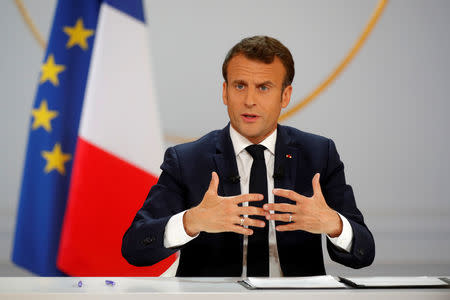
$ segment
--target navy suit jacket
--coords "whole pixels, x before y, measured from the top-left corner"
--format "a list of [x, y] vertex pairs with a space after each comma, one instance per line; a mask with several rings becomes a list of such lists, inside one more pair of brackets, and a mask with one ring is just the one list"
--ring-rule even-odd
[[[201, 232], [198, 237], [178, 248], [164, 248], [164, 234], [166, 225], [171, 216], [195, 206], [200, 203], [209, 185], [211, 178], [211, 172], [216, 171], [219, 176], [219, 195], [228, 196], [241, 194], [235, 155], [229, 133], [229, 125], [223, 129], [211, 132], [196, 141], [167, 149], [161, 169], [162, 173], [157, 184], [152, 187], [142, 207], [137, 213], [131, 225], [123, 237], [122, 255], [131, 264], [137, 266], [148, 266], [156, 263], [181, 249], [177, 276], [215, 276], [234, 277], [241, 276], [242, 266], [243, 236], [235, 233], [211, 233]], [[312, 179], [316, 173], [321, 173], [320, 182], [323, 194], [329, 206], [347, 218], [353, 230], [353, 243], [350, 253], [340, 250], [327, 239], [327, 247], [332, 260], [353, 268], [359, 268], [370, 265], [374, 259], [375, 249], [374, 241], [371, 233], [365, 224], [361, 213], [357, 208], [351, 186], [346, 184], [343, 165], [332, 140], [316, 135], [306, 133], [291, 127], [278, 125], [275, 153], [274, 184], [276, 188], [290, 189], [305, 196], [313, 196]], [[299, 230], [287, 232], [277, 232], [276, 236], [281, 268], [285, 276], [308, 276], [325, 274], [321, 241], [321, 235]], [[290, 199], [275, 197], [275, 203], [294, 203]]]

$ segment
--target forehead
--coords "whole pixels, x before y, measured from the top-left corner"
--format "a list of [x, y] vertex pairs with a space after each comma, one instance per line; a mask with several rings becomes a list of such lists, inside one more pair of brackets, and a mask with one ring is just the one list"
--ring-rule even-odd
[[248, 81], [270, 81], [281, 84], [284, 78], [285, 72], [284, 66], [279, 58], [275, 57], [273, 62], [269, 64], [256, 60], [250, 59], [241, 54], [234, 57], [230, 60], [228, 65], [227, 76], [229, 81], [241, 80]]

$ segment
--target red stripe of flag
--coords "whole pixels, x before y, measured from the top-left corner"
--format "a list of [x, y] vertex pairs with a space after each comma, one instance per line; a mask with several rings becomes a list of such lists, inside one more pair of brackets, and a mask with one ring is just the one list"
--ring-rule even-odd
[[72, 174], [71, 184], [62, 233], [57, 264], [62, 271], [73, 276], [102, 276], [106, 275], [123, 276], [160, 276], [176, 259], [175, 254], [150, 267], [135, 267], [129, 264], [121, 255], [121, 249], [122, 237], [132, 221], [138, 209], [142, 206], [150, 187], [158, 181], [156, 177], [101, 149], [79, 137], [77, 147]]

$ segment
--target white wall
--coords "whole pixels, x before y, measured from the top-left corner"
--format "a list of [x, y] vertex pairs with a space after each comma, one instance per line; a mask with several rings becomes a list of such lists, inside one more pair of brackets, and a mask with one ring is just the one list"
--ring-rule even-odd
[[[345, 164], [347, 179], [354, 189], [358, 204], [376, 238], [377, 254], [373, 270], [379, 266], [412, 264], [428, 266], [427, 273], [439, 273], [450, 268], [450, 203], [448, 193], [450, 162], [449, 119], [448, 84], [450, 76], [449, 1], [420, 1], [392, 0], [370, 38], [354, 61], [329, 89], [308, 107], [284, 123], [301, 129], [333, 138]], [[226, 109], [221, 102], [221, 63], [228, 49], [243, 37], [258, 34], [273, 35], [291, 49], [296, 63], [293, 102], [299, 101], [324, 79], [350, 49], [375, 8], [377, 1], [346, 0], [298, 1], [244, 1], [240, 0], [218, 1], [165, 1], [147, 0], [146, 4], [153, 54], [153, 68], [163, 127], [166, 133], [195, 138], [213, 129], [224, 127], [227, 121]], [[44, 53], [30, 35], [12, 1], [1, 1], [0, 6], [0, 28], [2, 45], [0, 49], [2, 98], [0, 102], [0, 264], [9, 260], [30, 112], [36, 89], [40, 63]], [[24, 1], [41, 32], [47, 37], [56, 1], [29, 1]], [[350, 272], [331, 264], [330, 269], [336, 272]]]

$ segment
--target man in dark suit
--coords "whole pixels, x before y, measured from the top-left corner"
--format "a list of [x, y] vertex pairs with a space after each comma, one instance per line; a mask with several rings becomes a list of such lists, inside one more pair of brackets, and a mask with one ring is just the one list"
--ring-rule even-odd
[[333, 142], [329, 139], [276, 124], [281, 111], [290, 101], [294, 72], [294, 62], [288, 49], [275, 39], [263, 36], [245, 38], [230, 50], [223, 64], [223, 102], [227, 106], [230, 123], [224, 129], [211, 132], [195, 142], [180, 145], [167, 149], [162, 167], [162, 173], [156, 185], [152, 187], [143, 206], [139, 211], [123, 238], [122, 253], [129, 263], [138, 266], [152, 265], [181, 249], [177, 276], [305, 276], [325, 274], [320, 234], [327, 234], [327, 248], [332, 259], [348, 267], [359, 268], [372, 264], [375, 253], [374, 240], [356, 206], [352, 189], [345, 181], [344, 168]]

